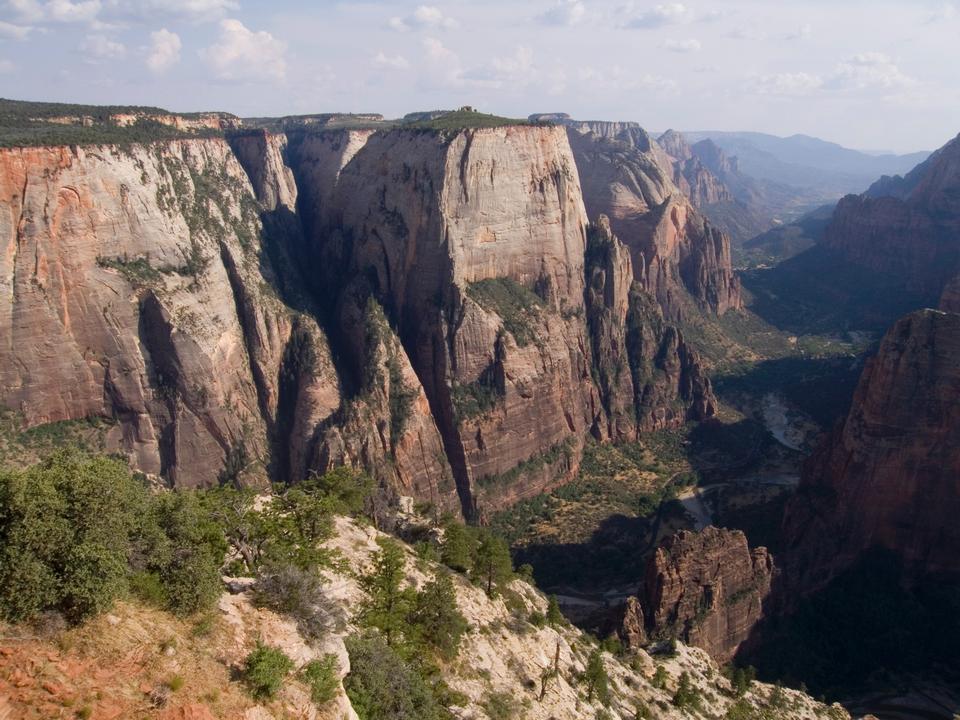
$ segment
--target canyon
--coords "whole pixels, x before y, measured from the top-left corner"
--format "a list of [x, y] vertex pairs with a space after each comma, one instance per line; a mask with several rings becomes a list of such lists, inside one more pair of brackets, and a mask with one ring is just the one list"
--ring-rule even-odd
[[[597, 168], [624, 149], [562, 127], [509, 126], [453, 131], [347, 129], [239, 130], [223, 138], [182, 139], [130, 146], [23, 147], [0, 150], [2, 193], [10, 199], [1, 215], [3, 308], [0, 314], [0, 404], [21, 414], [26, 427], [95, 416], [111, 420], [107, 448], [125, 454], [137, 468], [179, 487], [292, 480], [345, 463], [374, 473], [388, 502], [404, 496], [472, 519], [572, 478], [586, 437], [603, 442], [711, 416], [716, 405], [703, 364], [674, 323], [690, 312], [720, 314], [741, 304], [726, 237], [707, 223], [658, 167], [649, 166], [651, 193], [636, 188], [624, 205], [607, 202], [615, 181]], [[630, 150], [632, 163], [647, 163], [652, 153], [636, 132], [644, 149]]]
[[[775, 635], [764, 623], [790, 617], [879, 548], [895, 559], [904, 588], [960, 577], [954, 519], [960, 511], [960, 137], [903, 177], [884, 177], [865, 193], [841, 200], [828, 219], [818, 216], [817, 244], [770, 272], [793, 273], [806, 287], [830, 286], [819, 300], [836, 313], [792, 336], [793, 326], [764, 325], [763, 300], [793, 312], [797, 286], [780, 281], [766, 295], [743, 289], [730, 244], [769, 228], [771, 184], [758, 183], [708, 137], [691, 144], [681, 132], [654, 137], [636, 123], [537, 117], [532, 123], [457, 113], [422, 113], [403, 123], [377, 117], [325, 115], [243, 121], [223, 114], [159, 116], [158, 124], [186, 135], [149, 141], [0, 147], [0, 405], [26, 430], [97, 418], [105, 427], [104, 448], [166, 488], [211, 488], [226, 485], [265, 491], [272, 482], [291, 484], [344, 465], [366, 472], [376, 481], [375, 522], [389, 517], [404, 531], [437, 532], [442, 517], [482, 525], [610, 466], [608, 480], [638, 484], [625, 490], [631, 517], [610, 516], [614, 541], [629, 546], [643, 573], [604, 606], [606, 627], [644, 664], [642, 679], [617, 669], [648, 698], [660, 698], [645, 685], [651, 658], [669, 641], [681, 641], [672, 670], [694, 669], [708, 679], [718, 663], [743, 662]], [[849, 267], [880, 284], [882, 300], [902, 289], [895, 309], [865, 298], [869, 327], [887, 329], [867, 360], [848, 411], [823, 433], [793, 493], [796, 473], [783, 485], [783, 521], [773, 543], [753, 543], [738, 527], [716, 528], [709, 508], [691, 521], [679, 490], [705, 485], [709, 472], [727, 476], [711, 490], [728, 490], [747, 476], [794, 465], [808, 444], [766, 435], [760, 419], [726, 404], [719, 375], [744, 358], [731, 359], [717, 341], [747, 347], [755, 364], [822, 359], [816, 349], [807, 357], [803, 340], [852, 336], [861, 326], [846, 315], [843, 299], [861, 290]], [[722, 435], [760, 422], [761, 436], [742, 467], [731, 459], [666, 467], [657, 454], [692, 457], [695, 428]], [[475, 619], [508, 623], [506, 604], [460, 587]], [[566, 664], [582, 671], [576, 630], [556, 641]], [[343, 536], [365, 546], [365, 563], [377, 533], [344, 526]], [[768, 356], [756, 335], [777, 336], [792, 354]], [[606, 466], [598, 449], [623, 449], [633, 464]], [[502, 631], [516, 657], [531, 651], [531, 640]], [[539, 613], [547, 600], [522, 590], [524, 612]], [[112, 113], [106, 123], [136, 127], [138, 115]], [[787, 407], [781, 395], [766, 394], [787, 424]], [[858, 373], [863, 351], [841, 356]], [[749, 476], [760, 496], [773, 482]], [[564, 684], [565, 713], [577, 694]]]

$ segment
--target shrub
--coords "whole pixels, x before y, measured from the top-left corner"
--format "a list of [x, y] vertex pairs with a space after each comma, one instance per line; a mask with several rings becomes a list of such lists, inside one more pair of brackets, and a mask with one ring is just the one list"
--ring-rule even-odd
[[700, 693], [692, 684], [689, 673], [684, 670], [680, 676], [677, 690], [674, 695], [672, 701], [675, 706], [682, 709], [690, 709], [695, 710], [699, 708], [701, 703]]
[[489, 693], [484, 699], [481, 704], [488, 717], [492, 720], [515, 720], [522, 714], [520, 704], [513, 696], [508, 693], [496, 692], [498, 693]]
[[296, 621], [300, 632], [308, 639], [319, 640], [338, 622], [331, 604], [324, 596], [321, 580], [315, 571], [303, 569], [291, 564], [274, 564], [266, 567], [257, 579], [253, 593], [255, 603], [291, 617]]
[[434, 696], [430, 686], [381, 638], [374, 636], [351, 636], [345, 641], [350, 658], [351, 670], [343, 682], [354, 709], [362, 720], [441, 720], [447, 715]]
[[358, 618], [366, 627], [378, 629], [383, 635], [387, 645], [392, 645], [399, 641], [407, 629], [407, 619], [413, 599], [412, 593], [403, 589], [401, 584], [405, 576], [405, 556], [402, 547], [395, 541], [388, 539], [378, 540], [381, 550], [375, 557], [373, 567], [370, 571], [360, 577], [360, 585], [366, 593], [366, 597], [360, 606]]
[[145, 488], [134, 480], [123, 464], [116, 460], [99, 457], [90, 457], [76, 451], [61, 451], [27, 470], [0, 471], [0, 615], [13, 622], [31, 618], [47, 610], [60, 611], [70, 622], [76, 622], [107, 609], [126, 586], [127, 560], [148, 500]]
[[211, 607], [220, 593], [220, 569], [226, 548], [222, 532], [203, 512], [195, 494], [187, 492], [174, 492], [157, 496], [153, 502], [154, 512], [152, 520], [156, 525], [152, 545], [149, 549], [146, 563], [149, 570], [158, 576], [166, 596], [166, 607], [179, 614], [189, 614]]
[[589, 656], [584, 676], [584, 679], [587, 685], [587, 697], [588, 701], [592, 701], [595, 696], [605, 705], [609, 703], [609, 679], [603, 661], [602, 652], [598, 649], [594, 649]]
[[546, 622], [553, 627], [559, 627], [565, 624], [565, 618], [560, 609], [558, 600], [556, 595], [550, 595], [548, 601], [548, 605], [546, 613]]
[[665, 668], [662, 665], [657, 667], [650, 683], [657, 689], [665, 689], [667, 681], [668, 675]]
[[322, 658], [310, 661], [301, 672], [303, 680], [310, 688], [312, 701], [317, 705], [321, 706], [331, 701], [336, 697], [340, 682], [336, 655], [328, 654]]
[[736, 697], [742, 697], [750, 688], [756, 677], [756, 671], [754, 667], [748, 665], [747, 669], [738, 667], [733, 670], [731, 677], [731, 686]]
[[513, 575], [512, 561], [507, 543], [502, 539], [487, 531], [481, 531], [480, 540], [473, 553], [472, 568], [473, 577], [484, 587], [488, 596], [493, 597], [495, 588], [509, 582]]
[[258, 641], [255, 649], [247, 656], [244, 672], [244, 678], [252, 695], [258, 699], [268, 699], [274, 697], [279, 690], [286, 676], [294, 667], [293, 663], [280, 649], [267, 646]]

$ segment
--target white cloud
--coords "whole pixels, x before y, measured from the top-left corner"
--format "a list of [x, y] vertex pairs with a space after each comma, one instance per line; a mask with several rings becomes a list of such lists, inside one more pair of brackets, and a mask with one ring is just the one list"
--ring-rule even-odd
[[285, 44], [266, 31], [251, 31], [241, 21], [234, 19], [225, 19], [220, 22], [220, 35], [216, 43], [200, 52], [201, 56], [213, 70], [216, 77], [222, 80], [245, 82], [262, 82], [284, 80], [286, 73]]
[[938, 9], [929, 15], [926, 21], [927, 24], [937, 24], [943, 22], [948, 22], [958, 18], [960, 14], [954, 4], [948, 2], [942, 4]]
[[752, 78], [749, 84], [749, 89], [756, 94], [789, 96], [808, 95], [822, 87], [823, 79], [817, 75], [801, 72], [795, 73], [781, 73], [765, 75], [759, 75]]
[[0, 74], [10, 74], [14, 72], [15, 66], [13, 62], [5, 59], [0, 59]]
[[557, 0], [555, 7], [538, 16], [537, 20], [543, 24], [557, 26], [566, 26], [571, 27], [580, 24], [585, 18], [587, 14], [586, 6], [579, 0]]
[[126, 52], [126, 47], [121, 43], [110, 39], [103, 35], [88, 35], [81, 44], [79, 49], [86, 57], [88, 62], [96, 63], [101, 61], [117, 59], [123, 57]]
[[178, 35], [163, 28], [150, 34], [151, 41], [146, 60], [147, 67], [156, 74], [160, 74], [168, 70], [179, 62], [182, 44]]
[[699, 40], [692, 38], [683, 40], [673, 39], [668, 39], [663, 42], [662, 47], [669, 51], [679, 53], [687, 53], [698, 52], [701, 48], [701, 44]]
[[597, 69], [589, 66], [578, 69], [578, 79], [584, 89], [592, 93], [601, 92], [616, 92], [640, 90], [661, 91], [669, 91], [676, 88], [676, 83], [672, 80], [659, 76], [646, 73], [638, 74], [633, 71], [628, 71], [617, 64], [603, 69]]
[[849, 57], [838, 64], [825, 84], [826, 89], [847, 89], [862, 90], [877, 89], [888, 90], [904, 88], [916, 84], [915, 80], [902, 72], [890, 57], [878, 52], [866, 52]]
[[463, 78], [478, 85], [500, 89], [521, 87], [529, 84], [537, 78], [537, 73], [534, 63], [534, 53], [529, 47], [518, 46], [512, 55], [493, 59], [488, 63], [469, 70], [463, 74]]
[[0, 36], [20, 40], [26, 39], [30, 33], [35, 29], [28, 25], [19, 25], [3, 21], [0, 21]]
[[8, 5], [20, 19], [26, 22], [39, 23], [45, 22], [58, 23], [91, 23], [95, 21], [102, 8], [101, 0], [80, 0], [76, 2], [69, 0], [48, 0], [42, 3], [37, 0], [8, 0]]
[[656, 6], [652, 9], [639, 15], [627, 22], [627, 27], [633, 28], [650, 29], [691, 22], [696, 18], [691, 9], [681, 3], [667, 3]]
[[411, 15], [403, 17], [391, 17], [387, 24], [394, 30], [404, 32], [416, 29], [452, 29], [458, 27], [459, 23], [454, 19], [447, 16], [436, 6], [419, 5]]
[[795, 30], [784, 35], [784, 40], [803, 40], [809, 38], [812, 33], [812, 27], [808, 22]]
[[381, 51], [373, 58], [372, 62], [375, 67], [387, 69], [402, 70], [407, 70], [410, 66], [409, 61], [401, 55], [389, 56]]
[[121, 13], [130, 14], [143, 17], [154, 17], [159, 15], [183, 17], [188, 19], [201, 21], [218, 19], [229, 13], [239, 9], [239, 3], [235, 0], [133, 0], [107, 0], [111, 8]]
[[463, 85], [462, 72], [462, 66], [459, 56], [443, 44], [439, 39], [432, 37], [425, 37], [422, 42], [427, 62], [424, 78], [430, 81], [425, 84], [443, 87], [458, 87]]

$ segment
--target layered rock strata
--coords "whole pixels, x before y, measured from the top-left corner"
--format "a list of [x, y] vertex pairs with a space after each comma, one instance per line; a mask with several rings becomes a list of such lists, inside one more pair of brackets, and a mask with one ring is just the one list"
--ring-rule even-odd
[[717, 315], [742, 305], [739, 282], [732, 269], [728, 238], [704, 219], [672, 181], [672, 159], [639, 128], [621, 128], [620, 124], [572, 123], [567, 130], [580, 175], [585, 203], [590, 216], [608, 215], [613, 231], [630, 250], [636, 279], [646, 291], [656, 298], [668, 321], [680, 321], [691, 306]]
[[628, 605], [624, 628], [634, 628], [637, 617], [643, 618], [649, 637], [674, 637], [686, 643], [702, 648], [721, 663], [732, 659], [741, 645], [748, 639], [754, 626], [763, 617], [763, 603], [769, 593], [774, 572], [773, 561], [765, 547], [750, 549], [742, 532], [709, 527], [700, 532], [681, 531], [664, 542], [649, 561], [639, 616], [637, 608]]
[[800, 488], [788, 506], [784, 529], [789, 544], [784, 578], [788, 592], [808, 593], [820, 589], [872, 547], [889, 550], [901, 561], [907, 579], [933, 574], [960, 575], [960, 531], [955, 520], [960, 510], [960, 356], [960, 315], [924, 309], [902, 318], [886, 334], [875, 357], [868, 361], [855, 394], [850, 412], [806, 465]]

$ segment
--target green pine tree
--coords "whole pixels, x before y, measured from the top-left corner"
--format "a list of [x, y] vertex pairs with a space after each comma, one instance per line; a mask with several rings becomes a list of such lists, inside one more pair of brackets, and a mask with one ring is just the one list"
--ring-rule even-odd
[[420, 638], [436, 650], [446, 660], [456, 657], [462, 635], [467, 630], [467, 624], [463, 616], [458, 610], [456, 590], [450, 577], [446, 573], [438, 572], [417, 595], [410, 619], [416, 628]]
[[393, 646], [400, 640], [407, 625], [407, 617], [411, 608], [411, 593], [401, 587], [405, 574], [405, 556], [402, 547], [395, 541], [387, 539], [378, 540], [381, 549], [374, 559], [374, 568], [360, 578], [360, 584], [367, 594], [367, 598], [361, 604], [359, 614], [362, 623], [380, 630], [387, 645]]
[[452, 519], [444, 525], [444, 532], [441, 547], [441, 562], [457, 572], [467, 572], [471, 569], [474, 544], [471, 531], [461, 523]]
[[502, 539], [487, 531], [483, 531], [480, 536], [480, 540], [474, 552], [472, 570], [474, 578], [484, 586], [488, 596], [493, 597], [495, 587], [509, 582], [513, 572], [512, 561], [507, 543]]

